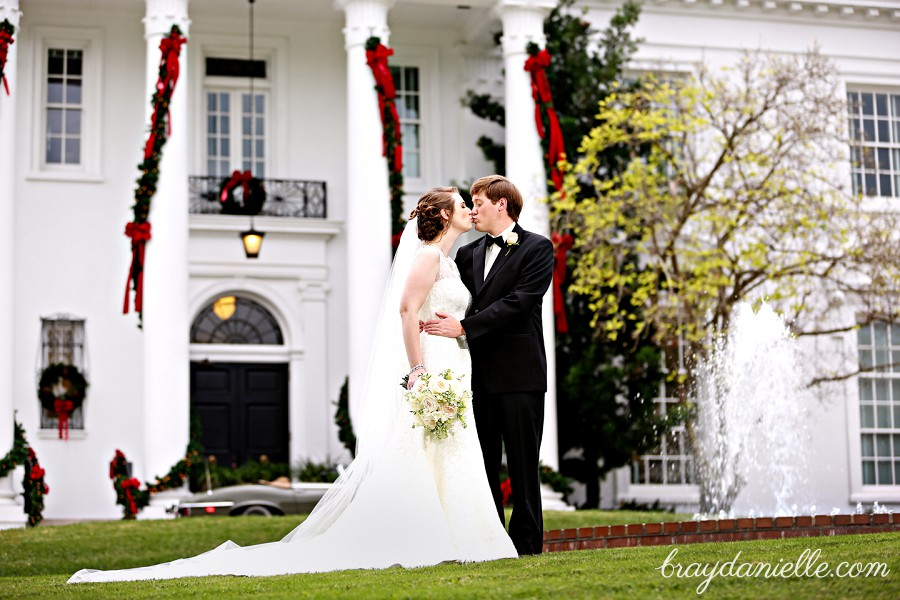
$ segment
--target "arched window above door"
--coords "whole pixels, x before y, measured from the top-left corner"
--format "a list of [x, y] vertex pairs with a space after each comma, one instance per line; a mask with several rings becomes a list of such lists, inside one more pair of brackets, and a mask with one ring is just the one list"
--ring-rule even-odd
[[192, 323], [190, 338], [191, 343], [202, 344], [240, 344], [283, 345], [284, 339], [281, 330], [274, 316], [261, 305], [249, 299], [231, 295], [218, 298], [203, 309]]

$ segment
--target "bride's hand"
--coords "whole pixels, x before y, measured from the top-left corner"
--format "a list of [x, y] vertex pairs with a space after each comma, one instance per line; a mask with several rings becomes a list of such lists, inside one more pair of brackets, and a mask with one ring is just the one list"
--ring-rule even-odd
[[424, 368], [420, 368], [412, 371], [409, 375], [407, 387], [408, 390], [412, 390], [416, 382], [420, 376], [426, 372]]

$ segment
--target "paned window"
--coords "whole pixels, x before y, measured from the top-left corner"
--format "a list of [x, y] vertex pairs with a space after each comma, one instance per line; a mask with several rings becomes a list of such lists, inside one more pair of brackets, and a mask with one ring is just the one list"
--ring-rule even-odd
[[863, 373], [858, 377], [859, 393], [861, 458], [862, 462], [862, 484], [867, 485], [900, 485], [900, 325], [876, 321], [860, 327], [857, 334], [860, 369], [875, 369]]
[[203, 309], [193, 323], [190, 337], [191, 343], [210, 344], [253, 344], [280, 345], [284, 343], [282, 332], [274, 316], [260, 304], [248, 299], [229, 295], [220, 297]]
[[46, 62], [46, 92], [44, 97], [45, 133], [45, 152], [44, 160], [46, 165], [80, 165], [82, 161], [83, 72], [84, 51], [80, 49], [53, 47], [47, 50]]
[[851, 168], [854, 193], [872, 197], [900, 197], [900, 94], [884, 92], [862, 91], [849, 91], [848, 96], [848, 117], [851, 142]]
[[[63, 364], [72, 365], [79, 369], [82, 375], [87, 376], [86, 369], [85, 338], [85, 321], [65, 315], [60, 315], [42, 319], [41, 371], [54, 364]], [[41, 413], [41, 429], [56, 429], [58, 425], [58, 417], [55, 412], [42, 408]], [[69, 419], [69, 429], [84, 429], [84, 419], [83, 406], [74, 409]]]
[[267, 93], [254, 92], [252, 101], [250, 91], [206, 90], [206, 162], [208, 175], [224, 177], [230, 176], [233, 170], [250, 170], [255, 177], [266, 178], [268, 97]]
[[418, 67], [392, 66], [391, 70], [397, 94], [396, 104], [400, 121], [403, 150], [403, 174], [405, 178], [417, 179], [422, 177], [421, 137], [422, 127], [422, 118], [420, 108], [420, 80]]

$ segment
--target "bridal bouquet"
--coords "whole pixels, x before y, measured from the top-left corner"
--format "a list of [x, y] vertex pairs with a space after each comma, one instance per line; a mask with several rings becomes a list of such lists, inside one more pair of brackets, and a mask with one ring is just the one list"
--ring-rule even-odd
[[471, 396], [471, 391], [463, 389], [461, 382], [462, 377], [455, 377], [452, 370], [448, 369], [438, 374], [425, 373], [418, 378], [412, 389], [407, 391], [404, 395], [415, 418], [413, 427], [421, 426], [438, 439], [446, 439], [458, 421], [465, 429], [466, 425], [464, 414]]

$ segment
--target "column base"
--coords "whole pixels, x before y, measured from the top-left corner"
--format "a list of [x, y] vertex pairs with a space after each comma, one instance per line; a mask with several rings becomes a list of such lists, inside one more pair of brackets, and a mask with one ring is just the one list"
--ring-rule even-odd
[[24, 468], [20, 466], [13, 470], [11, 475], [0, 479], [0, 529], [22, 528], [26, 526], [27, 517], [23, 509], [24, 505], [21, 496], [17, 494], [14, 482], [17, 477], [20, 481], [24, 473]]
[[575, 507], [569, 505], [564, 502], [562, 493], [554, 491], [546, 484], [541, 484], [541, 496], [542, 510], [565, 511], [574, 511]]

